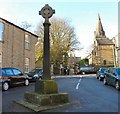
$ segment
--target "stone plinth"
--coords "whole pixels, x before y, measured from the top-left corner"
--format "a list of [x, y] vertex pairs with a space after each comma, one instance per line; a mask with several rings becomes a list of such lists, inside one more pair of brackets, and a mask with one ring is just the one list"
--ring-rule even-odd
[[35, 92], [41, 94], [51, 94], [58, 93], [58, 87], [56, 81], [52, 80], [38, 80], [35, 85]]
[[60, 104], [68, 103], [69, 102], [68, 95], [67, 93], [52, 94], [44, 94], [32, 93], [28, 93], [28, 92], [24, 94], [24, 100], [27, 102], [41, 106], [50, 106]]
[[17, 100], [16, 102], [36, 112], [42, 111], [55, 108], [62, 106], [66, 104], [69, 104], [69, 94], [67, 93], [58, 93], [58, 88], [57, 84], [55, 80], [38, 80], [35, 85], [35, 91], [33, 92], [26, 92], [24, 95], [24, 99], [18, 102]]

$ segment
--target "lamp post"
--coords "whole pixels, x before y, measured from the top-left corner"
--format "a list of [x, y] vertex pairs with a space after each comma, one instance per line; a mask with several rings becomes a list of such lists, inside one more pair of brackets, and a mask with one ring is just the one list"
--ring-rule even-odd
[[44, 45], [43, 60], [43, 79], [49, 79], [47, 80], [51, 79], [50, 66], [50, 45], [49, 32], [49, 28], [51, 24], [50, 24], [49, 20], [50, 16], [51, 18], [52, 16], [55, 12], [55, 10], [53, 10], [47, 3], [41, 10], [40, 12], [39, 10], [39, 15], [42, 15], [43, 18], [45, 18], [45, 22], [43, 23], [44, 29]]

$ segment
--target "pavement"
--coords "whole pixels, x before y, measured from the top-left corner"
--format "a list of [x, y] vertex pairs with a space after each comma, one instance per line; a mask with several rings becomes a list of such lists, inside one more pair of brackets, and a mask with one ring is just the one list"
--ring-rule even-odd
[[[84, 77], [90, 77], [90, 74], [85, 74], [83, 75], [63, 75], [59, 76], [61, 75], [52, 76], [51, 79], [58, 78], [68, 78], [73, 77], [73, 78], [77, 77], [75, 78], [79, 77], [83, 78]], [[96, 74], [92, 74], [92, 76], [96, 76]]]

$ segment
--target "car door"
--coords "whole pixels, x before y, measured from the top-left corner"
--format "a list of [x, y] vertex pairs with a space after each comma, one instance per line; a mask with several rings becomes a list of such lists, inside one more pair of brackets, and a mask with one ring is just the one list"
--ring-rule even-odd
[[25, 78], [25, 77], [21, 71], [17, 69], [13, 68], [15, 69], [12, 69], [14, 74], [17, 79], [17, 83], [21, 83], [24, 82]]
[[105, 76], [108, 83], [110, 83], [110, 68], [108, 68], [105, 73]]
[[6, 75], [6, 76], [10, 82], [11, 85], [16, 84], [17, 80], [18, 80], [16, 76], [14, 76], [14, 74], [11, 68], [7, 68], [5, 69]]
[[116, 75], [117, 77], [116, 73], [116, 69], [114, 68], [112, 68], [111, 73], [111, 77], [110, 82], [111, 80], [111, 85], [115, 85], [116, 81]]
[[110, 68], [109, 71], [109, 84], [111, 84], [112, 86], [113, 81], [112, 83], [113, 77], [113, 68]]

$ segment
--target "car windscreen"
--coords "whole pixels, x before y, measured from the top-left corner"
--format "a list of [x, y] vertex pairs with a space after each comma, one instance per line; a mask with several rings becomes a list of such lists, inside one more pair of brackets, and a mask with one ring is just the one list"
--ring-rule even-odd
[[101, 69], [101, 73], [105, 73], [103, 72], [107, 69]]
[[34, 69], [27, 74], [35, 74], [39, 72], [40, 71], [42, 71], [42, 69]]
[[2, 72], [2, 76], [13, 76], [14, 75], [12, 69], [6, 68], [4, 69], [3, 67]]
[[2, 76], [6, 76], [6, 73], [4, 69], [2, 69]]
[[94, 67], [81, 67], [80, 70], [94, 70]]
[[80, 70], [87, 70], [89, 68], [85, 67], [81, 67]]
[[118, 68], [117, 71], [118, 75], [120, 75], [120, 68]]
[[34, 73], [36, 70], [34, 68], [33, 70], [28, 73]]

